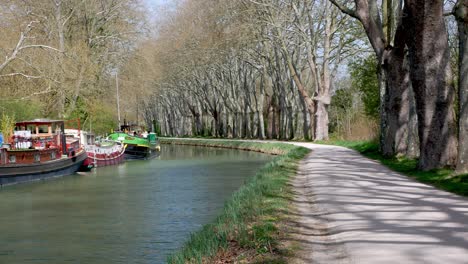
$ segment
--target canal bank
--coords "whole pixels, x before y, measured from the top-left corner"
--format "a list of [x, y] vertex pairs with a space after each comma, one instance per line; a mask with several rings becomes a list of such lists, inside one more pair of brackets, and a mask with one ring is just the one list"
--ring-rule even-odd
[[296, 173], [299, 163], [310, 151], [309, 149], [281, 143], [265, 143], [228, 140], [168, 139], [161, 139], [161, 144], [174, 144], [247, 150], [278, 155], [275, 159], [264, 167], [232, 196], [225, 204], [222, 214], [211, 224], [206, 225], [199, 231], [192, 234], [190, 239], [181, 250], [167, 259], [169, 263], [230, 263], [236, 261], [243, 261], [249, 263], [285, 263], [287, 258], [292, 255], [295, 245], [291, 243], [286, 245], [280, 242], [285, 240], [286, 219], [290, 216], [290, 204], [293, 196], [289, 182]]

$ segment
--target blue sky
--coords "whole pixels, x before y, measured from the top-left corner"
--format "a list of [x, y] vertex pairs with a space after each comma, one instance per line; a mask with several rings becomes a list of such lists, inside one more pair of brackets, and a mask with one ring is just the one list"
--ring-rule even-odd
[[148, 8], [149, 14], [149, 20], [150, 20], [152, 24], [158, 24], [159, 20], [163, 15], [169, 11], [173, 10], [175, 6], [175, 2], [179, 0], [142, 0], [143, 4], [144, 2]]
[[157, 9], [159, 7], [167, 7], [171, 6], [171, 4], [175, 1], [171, 0], [143, 0], [153, 9]]

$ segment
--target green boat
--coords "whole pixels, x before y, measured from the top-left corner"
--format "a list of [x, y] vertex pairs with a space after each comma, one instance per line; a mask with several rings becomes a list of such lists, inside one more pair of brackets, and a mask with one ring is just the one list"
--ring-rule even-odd
[[126, 145], [125, 154], [125, 160], [134, 160], [138, 159], [141, 160], [150, 159], [155, 157], [159, 155], [160, 151], [160, 147], [159, 142], [155, 133], [149, 133], [146, 137], [142, 136], [132, 135], [122, 132], [116, 132], [109, 135], [107, 139], [121, 142], [122, 144]]

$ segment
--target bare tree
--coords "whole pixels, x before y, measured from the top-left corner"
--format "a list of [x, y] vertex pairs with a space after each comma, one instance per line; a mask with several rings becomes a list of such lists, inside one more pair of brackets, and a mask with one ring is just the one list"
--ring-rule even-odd
[[456, 5], [453, 12], [457, 20], [459, 36], [459, 83], [458, 87], [459, 91], [459, 129], [458, 133], [459, 145], [458, 152], [457, 171], [462, 172], [468, 172], [468, 0], [459, 0]]

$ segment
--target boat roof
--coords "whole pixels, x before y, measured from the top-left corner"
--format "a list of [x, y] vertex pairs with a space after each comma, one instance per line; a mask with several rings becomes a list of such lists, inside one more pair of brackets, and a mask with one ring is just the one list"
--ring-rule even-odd
[[64, 123], [64, 121], [63, 120], [59, 120], [43, 119], [35, 119], [33, 120], [25, 121], [21, 121], [16, 123], [17, 126], [22, 125], [47, 125], [57, 123]]

